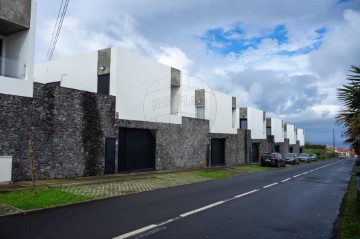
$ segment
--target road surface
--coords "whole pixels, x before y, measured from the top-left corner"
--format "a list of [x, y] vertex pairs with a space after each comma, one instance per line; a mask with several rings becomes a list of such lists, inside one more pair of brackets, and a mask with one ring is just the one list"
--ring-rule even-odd
[[350, 177], [349, 173], [355, 163], [351, 158], [343, 160], [331, 160], [234, 177], [229, 179], [217, 180], [130, 195], [87, 203], [29, 213], [25, 215], [17, 215], [0, 218], [0, 238], [167, 238], [269, 238], [273, 239], [306, 238], [331, 238], [333, 226], [337, 218], [342, 198], [346, 192]]

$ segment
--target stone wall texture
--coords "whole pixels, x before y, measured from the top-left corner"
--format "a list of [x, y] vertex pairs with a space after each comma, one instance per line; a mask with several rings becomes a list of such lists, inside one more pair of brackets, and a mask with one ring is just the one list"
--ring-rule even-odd
[[183, 117], [181, 125], [162, 123], [125, 120], [118, 120], [117, 125], [124, 128], [130, 128], [147, 129], [152, 130], [156, 136], [156, 159], [155, 166], [157, 170], [161, 170], [183, 168], [202, 168], [206, 166], [207, 152], [207, 147], [210, 142], [209, 133], [209, 121], [207, 120]]
[[104, 171], [104, 156], [105, 138], [117, 136], [114, 126], [115, 98], [111, 96], [102, 95], [65, 88], [35, 83], [33, 98], [22, 97], [0, 94], [0, 155], [13, 156], [12, 177], [13, 181], [31, 180], [30, 162], [28, 158], [28, 140], [32, 140], [35, 157], [36, 176], [40, 179], [101, 175]]
[[260, 163], [260, 159], [261, 155], [262, 155], [266, 152], [269, 152], [269, 144], [267, 139], [254, 139], [250, 141], [253, 143], [255, 143], [259, 145], [258, 147], [259, 149], [259, 157], [258, 161], [251, 160], [253, 161], [250, 163]]
[[[12, 181], [18, 181], [31, 180], [30, 162], [28, 158], [28, 143], [31, 138], [35, 155], [36, 179], [46, 179], [102, 175], [105, 170], [105, 144], [106, 138], [118, 138], [120, 128], [129, 128], [148, 129], [156, 137], [156, 147], [155, 170], [161, 170], [195, 168], [205, 168], [208, 158], [208, 148], [212, 138], [225, 138], [225, 164], [232, 165], [251, 163], [251, 151], [252, 143], [259, 143], [259, 157], [265, 152], [273, 152], [275, 145], [273, 136], [269, 136], [263, 140], [251, 140], [251, 130], [238, 129], [237, 134], [209, 134], [209, 120], [182, 117], [182, 125], [174, 124], [114, 119], [115, 111], [115, 97], [60, 87], [58, 84], [45, 84], [34, 83], [34, 97], [30, 98], [0, 94], [0, 156], [12, 156], [13, 160], [12, 171]], [[280, 143], [280, 152], [284, 154], [289, 150], [289, 142], [287, 138], [284, 143]], [[118, 172], [118, 152], [115, 156], [115, 171]], [[299, 142], [293, 146], [297, 153], [300, 149]]]
[[237, 134], [226, 134], [212, 133], [210, 134], [211, 138], [214, 138], [225, 139], [225, 164], [229, 165], [244, 164], [248, 159], [247, 145], [251, 145], [250, 134], [250, 130], [240, 129], [238, 129]]

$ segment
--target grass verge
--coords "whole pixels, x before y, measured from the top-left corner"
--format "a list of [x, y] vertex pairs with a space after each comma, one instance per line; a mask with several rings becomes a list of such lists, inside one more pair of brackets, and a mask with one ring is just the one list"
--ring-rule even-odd
[[41, 189], [37, 191], [37, 193], [34, 198], [31, 191], [15, 191], [13, 192], [0, 194], [0, 202], [7, 204], [19, 209], [24, 210], [29, 210], [33, 209], [46, 208], [54, 206], [67, 204], [79, 202], [87, 200], [92, 199], [91, 197], [84, 196], [62, 191], [58, 189]]
[[[342, 215], [340, 221], [340, 239], [360, 239], [360, 203], [357, 199], [356, 176], [352, 176], [349, 186], [349, 189], [344, 202], [343, 207]], [[354, 170], [360, 171], [360, 166], [354, 166]]]
[[202, 171], [200, 172], [195, 172], [195, 175], [203, 177], [211, 178], [216, 179], [230, 178], [228, 177], [232, 176], [227, 173], [223, 172], [206, 172]]
[[205, 171], [195, 172], [195, 175], [214, 179], [219, 179], [228, 178], [232, 176], [240, 175], [245, 174], [258, 172], [262, 171], [273, 170], [277, 168], [273, 167], [262, 167], [258, 165], [248, 165], [246, 166], [242, 166], [231, 168], [224, 169], [220, 171]]

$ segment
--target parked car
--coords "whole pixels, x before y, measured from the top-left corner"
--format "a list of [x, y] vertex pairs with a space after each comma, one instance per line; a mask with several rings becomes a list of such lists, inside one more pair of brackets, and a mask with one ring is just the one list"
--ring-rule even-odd
[[316, 154], [309, 154], [310, 160], [313, 161], [317, 161], [317, 157]]
[[299, 156], [299, 160], [300, 162], [311, 163], [311, 160], [309, 154], [305, 153], [301, 153]]
[[346, 153], [345, 152], [341, 152], [337, 155], [342, 159], [345, 159], [346, 157]]
[[357, 200], [360, 201], [360, 171], [354, 171], [350, 172], [351, 175], [356, 176], [357, 176], [356, 184], [357, 190]]
[[297, 154], [295, 153], [288, 153], [284, 156], [285, 158], [285, 162], [291, 164], [299, 164], [299, 159]]
[[285, 167], [285, 159], [280, 153], [274, 152], [272, 153], [264, 153], [261, 157], [261, 161], [260, 159], [261, 165], [262, 166], [268, 165], [272, 166], [281, 167]]

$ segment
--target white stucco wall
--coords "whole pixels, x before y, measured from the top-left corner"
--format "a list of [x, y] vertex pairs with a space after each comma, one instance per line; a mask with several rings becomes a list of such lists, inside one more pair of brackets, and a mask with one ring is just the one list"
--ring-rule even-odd
[[207, 84], [207, 82], [197, 77], [185, 74], [181, 74], [181, 103], [180, 101], [181, 109], [180, 114], [183, 116], [187, 117], [196, 118], [195, 95], [195, 91], [198, 90], [202, 89], [206, 90], [205, 105], [205, 118], [209, 120], [210, 118], [210, 109], [209, 107], [210, 103], [210, 99], [215, 97], [211, 97], [210, 95], [212, 91], [211, 87]]
[[305, 137], [304, 130], [302, 129], [297, 129], [297, 139], [300, 143], [300, 146], [304, 146], [305, 144]]
[[296, 144], [295, 126], [290, 124], [287, 124], [287, 137], [289, 140], [289, 144]]
[[247, 107], [247, 119], [248, 129], [252, 130], [251, 131], [251, 138], [254, 139], [266, 139], [266, 120], [264, 120], [264, 111], [255, 108], [249, 107]]
[[47, 83], [52, 82], [61, 81], [61, 86], [63, 87], [92, 92], [97, 93], [97, 66], [98, 52], [96, 51], [94, 52], [86, 53], [72, 57], [42, 63], [35, 65], [34, 81], [41, 83]]
[[[16, 78], [0, 76], [0, 93], [14, 95], [29, 97], [33, 97], [33, 86], [34, 64], [35, 32], [36, 34], [36, 16], [37, 2], [32, 0], [31, 5], [31, 12], [30, 29], [25, 31], [14, 34], [7, 37], [2, 37], [3, 41], [3, 53], [2, 57], [6, 59], [3, 64], [1, 73], [6, 75], [8, 73], [11, 64], [17, 69]], [[12, 63], [16, 62], [16, 64]]]
[[171, 114], [171, 68], [155, 61], [141, 56], [121, 48], [116, 48], [117, 53], [116, 94], [116, 111], [119, 112], [119, 118], [122, 119], [169, 123], [181, 124], [181, 116]]
[[233, 117], [232, 100], [232, 96], [224, 94], [223, 92], [213, 91], [206, 95], [206, 97], [211, 97], [209, 101], [210, 101], [209, 108], [210, 106], [210, 133], [218, 133], [237, 134], [237, 127], [233, 127]]
[[283, 124], [283, 120], [276, 118], [271, 118], [271, 134], [274, 135], [274, 139], [275, 143], [283, 143], [284, 141], [284, 133]]
[[4, 182], [11, 181], [12, 167], [12, 157], [10, 156], [0, 156], [0, 182]]

